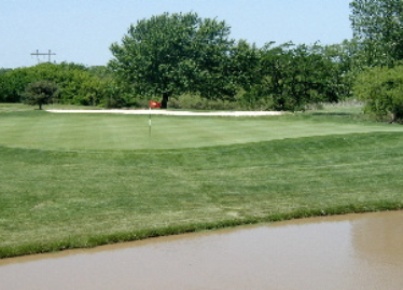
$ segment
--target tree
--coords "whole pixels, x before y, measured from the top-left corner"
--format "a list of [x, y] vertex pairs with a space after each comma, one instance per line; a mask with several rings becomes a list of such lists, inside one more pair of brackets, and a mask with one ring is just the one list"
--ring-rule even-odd
[[56, 96], [58, 89], [57, 85], [51, 82], [47, 81], [40, 81], [29, 84], [26, 88], [26, 89], [24, 93], [24, 101], [26, 104], [33, 105], [37, 105], [39, 106], [39, 110], [42, 110], [42, 105], [47, 104]]
[[367, 59], [367, 65], [371, 66], [378, 65], [393, 65], [394, 61], [403, 59], [403, 1], [399, 0], [355, 0], [350, 3], [352, 11], [350, 18], [352, 25], [354, 37], [360, 40]]
[[248, 90], [252, 87], [254, 83], [258, 82], [260, 75], [260, 61], [261, 55], [259, 49], [255, 45], [251, 45], [244, 40], [239, 40], [233, 47], [230, 52], [230, 61], [231, 59], [230, 69], [233, 83], [243, 89]]
[[266, 105], [267, 109], [284, 110], [302, 110], [309, 104], [321, 102], [336, 102], [341, 99], [346, 92], [345, 80], [342, 76], [344, 72], [342, 68], [342, 61], [334, 55], [330, 55], [326, 48], [316, 44], [312, 46], [300, 45], [295, 46], [291, 43], [288, 43], [273, 47], [273, 43], [269, 43], [260, 50], [260, 65], [258, 68], [260, 75], [259, 79], [248, 89], [245, 97], [251, 102], [259, 103], [261, 108]]
[[207, 98], [214, 98], [224, 96], [230, 96], [236, 94], [230, 78], [230, 61], [229, 52], [234, 42], [228, 38], [231, 29], [224, 22], [220, 22], [214, 19], [201, 19], [196, 13], [178, 14], [165, 14], [138, 21], [136, 25], [131, 25], [121, 44], [113, 43], [110, 48], [114, 58], [109, 64], [123, 81], [132, 85], [138, 94], [155, 96], [162, 95], [162, 107], [166, 108], [169, 97], [187, 92], [196, 92]]
[[392, 68], [382, 67], [377, 67], [369, 69], [360, 74], [357, 79], [354, 86], [354, 94], [360, 99], [366, 102], [366, 111], [373, 113], [380, 118], [390, 117], [390, 122], [394, 122], [403, 120], [403, 65]]
[[328, 45], [324, 47], [323, 53], [325, 57], [329, 59], [334, 65], [333, 69], [335, 70], [334, 75], [335, 79], [332, 83], [336, 86], [335, 89], [339, 95], [339, 99], [345, 97], [352, 97], [352, 87], [355, 79], [358, 74], [367, 66], [366, 63], [365, 57], [361, 49], [361, 46], [357, 39], [353, 39], [351, 40], [345, 40], [339, 44]]

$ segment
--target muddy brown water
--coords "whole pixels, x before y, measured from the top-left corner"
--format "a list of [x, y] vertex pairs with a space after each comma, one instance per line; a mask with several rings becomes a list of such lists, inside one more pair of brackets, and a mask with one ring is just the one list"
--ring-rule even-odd
[[280, 290], [302, 289], [376, 289], [399, 290], [403, 289], [403, 211], [379, 213], [307, 219], [204, 233], [191, 234], [102, 247], [89, 250], [78, 250], [59, 253], [0, 260], [0, 290], [12, 290], [83, 289], [87, 290], [118, 289], [272, 289]]

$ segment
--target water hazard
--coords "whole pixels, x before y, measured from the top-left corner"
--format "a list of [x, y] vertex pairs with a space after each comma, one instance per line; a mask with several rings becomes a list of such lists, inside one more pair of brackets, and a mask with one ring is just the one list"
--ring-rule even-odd
[[403, 289], [403, 212], [392, 212], [309, 219], [207, 233], [194, 234], [102, 247], [90, 250], [71, 251], [55, 254], [32, 256], [12, 259], [0, 260], [0, 289], [9, 290], [84, 289], [88, 290], [117, 289], [272, 289], [280, 290], [297, 289], [344, 289], [378, 289], [399, 290]]

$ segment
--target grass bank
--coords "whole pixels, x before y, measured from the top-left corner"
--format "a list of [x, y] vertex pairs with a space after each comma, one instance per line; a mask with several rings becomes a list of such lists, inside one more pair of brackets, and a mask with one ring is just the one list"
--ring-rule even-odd
[[[132, 129], [135, 116], [103, 116], [53, 115], [42, 112], [9, 112], [0, 114], [2, 124], [0, 138], [0, 258], [72, 248], [96, 246], [101, 244], [245, 224], [311, 216], [382, 210], [403, 209], [403, 179], [401, 175], [403, 168], [403, 127], [378, 124], [357, 120], [350, 115], [336, 114], [308, 114], [268, 118], [161, 118], [164, 131], [151, 137], [140, 135], [133, 139], [122, 139], [121, 126]], [[53, 141], [33, 141], [38, 128], [53, 133]], [[99, 141], [87, 144], [87, 133]], [[92, 130], [78, 131], [90, 121]], [[251, 129], [253, 134], [241, 137]], [[114, 123], [114, 131], [106, 125]], [[217, 144], [217, 137], [224, 141]], [[12, 135], [13, 130], [20, 132]]]

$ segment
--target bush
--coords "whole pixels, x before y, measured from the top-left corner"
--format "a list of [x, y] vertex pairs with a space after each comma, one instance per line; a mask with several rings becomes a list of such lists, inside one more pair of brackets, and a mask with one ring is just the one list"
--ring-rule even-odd
[[62, 104], [90, 105], [95, 106], [105, 103], [109, 106], [114, 107], [118, 107], [125, 106], [126, 101], [117, 95], [110, 91], [117, 86], [114, 81], [113, 75], [104, 68], [100, 67], [89, 69], [81, 65], [70, 63], [53, 64], [49, 63], [43, 63], [35, 66], [14, 69], [6, 71], [0, 74], [0, 102], [20, 102], [23, 98], [24, 91], [30, 83], [46, 80], [57, 84], [59, 91], [59, 97], [58, 102]]
[[393, 68], [377, 67], [366, 70], [358, 76], [353, 88], [355, 96], [366, 103], [365, 110], [368, 113], [372, 113], [379, 119], [389, 119], [390, 122], [394, 122], [403, 121], [403, 66], [397, 66]]

